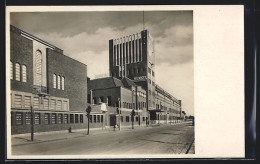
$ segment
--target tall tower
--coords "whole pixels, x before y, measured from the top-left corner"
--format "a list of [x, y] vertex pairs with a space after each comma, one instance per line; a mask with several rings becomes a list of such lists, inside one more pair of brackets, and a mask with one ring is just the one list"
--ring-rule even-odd
[[146, 90], [147, 104], [147, 110], [155, 108], [155, 75], [154, 71], [155, 63], [154, 44], [153, 39], [148, 30], [143, 30], [141, 32], [127, 36], [125, 36], [120, 38], [114, 39], [109, 40], [109, 70], [110, 76], [115, 77], [120, 79], [126, 77], [134, 81], [138, 85], [142, 87], [142, 88]]

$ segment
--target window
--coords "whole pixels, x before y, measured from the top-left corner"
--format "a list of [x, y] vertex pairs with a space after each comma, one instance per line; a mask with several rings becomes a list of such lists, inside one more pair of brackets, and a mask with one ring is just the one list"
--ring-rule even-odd
[[90, 94], [88, 94], [87, 97], [87, 103], [91, 104], [90, 103]]
[[67, 124], [68, 122], [68, 114], [64, 114], [64, 124]]
[[56, 88], [56, 84], [57, 86], [56, 81], [56, 76], [57, 75], [53, 74], [53, 88]]
[[104, 102], [104, 97], [100, 97], [100, 102]]
[[31, 97], [29, 96], [25, 96], [24, 99], [24, 107], [26, 108], [30, 108], [31, 104]]
[[62, 108], [62, 101], [61, 100], [57, 100], [57, 110], [61, 110]]
[[39, 97], [34, 97], [33, 102], [33, 108], [35, 109], [39, 109]]
[[60, 89], [60, 76], [58, 76], [57, 83], [57, 89]]
[[92, 122], [92, 115], [89, 115], [89, 120], [91, 124]]
[[23, 123], [23, 113], [19, 112], [17, 113], [16, 114], [16, 125], [22, 125]]
[[112, 105], [111, 100], [111, 96], [108, 96], [107, 99], [108, 106], [111, 106]]
[[51, 110], [55, 110], [56, 106], [56, 100], [55, 99], [51, 99], [50, 102], [50, 108]]
[[15, 95], [15, 102], [14, 103], [15, 107], [20, 108], [22, 107], [22, 95]]
[[72, 114], [70, 114], [70, 123], [74, 123], [74, 115]]
[[66, 78], [62, 77], [62, 90], [66, 89], [65, 88], [65, 79]]
[[43, 101], [44, 109], [48, 109], [49, 107], [49, 99], [45, 98], [44, 99]]
[[141, 117], [143, 118], [143, 121], [145, 121], [145, 117]]
[[78, 114], [75, 114], [75, 123], [78, 123]]
[[100, 115], [97, 115], [97, 121], [99, 124], [100, 120]]
[[96, 123], [96, 115], [92, 115], [94, 116], [94, 123]]
[[140, 71], [139, 68], [137, 68], [136, 71], [137, 75]]
[[83, 114], [80, 114], [80, 123], [83, 123]]
[[121, 122], [123, 122], [123, 116], [121, 116]]
[[10, 78], [12, 81], [13, 77], [13, 64], [10, 60]]
[[16, 63], [15, 65], [16, 73], [15, 72], [16, 80], [19, 81], [20, 81], [20, 64]]
[[40, 124], [40, 113], [34, 113], [34, 124]]
[[44, 116], [44, 124], [50, 124], [50, 114], [49, 113], [45, 113]]
[[31, 124], [31, 113], [26, 113], [25, 116], [25, 124]]
[[62, 124], [62, 114], [58, 114], [58, 124]]
[[68, 102], [67, 101], [63, 101], [63, 110], [68, 110]]
[[52, 124], [56, 124], [57, 123], [56, 120], [56, 115], [57, 114], [53, 113], [51, 115], [51, 122]]
[[138, 122], [139, 118], [140, 117], [136, 117], [136, 122]]
[[126, 116], [126, 122], [129, 122], [129, 116]]
[[27, 72], [27, 67], [24, 65], [22, 65], [22, 82], [27, 82], [27, 73], [26, 70]]
[[36, 71], [35, 69], [36, 77], [35, 75], [36, 82], [35, 84], [39, 86], [41, 86], [42, 69], [41, 66], [42, 68], [42, 55], [40, 51], [38, 49], [36, 52], [35, 60], [35, 64], [36, 68], [35, 66]]
[[103, 124], [103, 115], [101, 115], [101, 121]]
[[93, 99], [93, 103], [96, 104], [97, 104], [97, 98], [95, 96]]
[[152, 71], [152, 76], [155, 76], [154, 71]]

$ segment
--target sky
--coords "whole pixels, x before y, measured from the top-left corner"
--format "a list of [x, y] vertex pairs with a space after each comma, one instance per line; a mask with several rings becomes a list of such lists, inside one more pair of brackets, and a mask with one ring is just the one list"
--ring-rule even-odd
[[100, 11], [96, 12], [15, 12], [10, 14], [10, 23], [15, 26], [41, 39], [50, 43], [63, 50], [64, 54], [81, 62], [88, 65], [88, 75], [92, 80], [97, 75], [109, 73], [109, 40], [133, 34], [139, 32], [144, 28], [148, 30], [154, 39], [155, 55], [155, 82], [161, 87], [178, 99], [182, 100], [182, 109], [189, 115], [194, 115], [194, 85], [193, 52], [193, 15], [192, 11], [144, 11], [144, 18], [142, 11]]

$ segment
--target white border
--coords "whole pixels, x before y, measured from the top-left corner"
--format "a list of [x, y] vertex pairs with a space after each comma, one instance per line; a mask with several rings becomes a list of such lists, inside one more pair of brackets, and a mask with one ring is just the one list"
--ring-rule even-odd
[[[244, 7], [241, 5], [218, 5], [214, 6], [206, 5], [200, 6], [194, 5], [186, 6], [180, 5], [172, 6], [168, 5], [166, 6], [67, 6], [53, 6], [41, 7], [35, 6], [31, 7], [27, 6], [18, 6], [6, 7], [6, 43], [10, 42], [10, 25], [10, 12], [37, 12], [64, 11], [68, 12], [75, 11], [140, 11], [153, 10], [151, 11], [163, 10], [193, 10], [194, 21], [194, 87], [195, 107], [194, 111], [196, 120], [195, 131], [195, 154], [177, 154], [171, 155], [167, 154], [149, 155], [124, 155], [120, 156], [116, 155], [97, 155], [49, 156], [11, 156], [11, 135], [10, 128], [7, 128], [7, 158], [10, 159], [69, 159], [116, 158], [205, 158], [215, 158], [219, 157], [226, 158], [242, 158], [245, 156], [244, 129], [244, 43], [244, 12]], [[7, 80], [7, 126], [10, 127], [10, 103], [9, 99], [10, 81]], [[6, 54], [6, 61], [7, 67], [6, 71], [7, 79], [9, 79], [9, 65], [10, 57]], [[6, 44], [6, 53], [10, 55], [10, 45]]]

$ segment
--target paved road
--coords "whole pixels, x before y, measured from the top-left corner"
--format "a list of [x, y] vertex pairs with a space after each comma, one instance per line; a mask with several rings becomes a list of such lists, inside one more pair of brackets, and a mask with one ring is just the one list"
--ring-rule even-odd
[[116, 132], [89, 136], [85, 135], [85, 136], [63, 140], [51, 141], [33, 144], [12, 146], [12, 154], [15, 155], [83, 155], [118, 154], [177, 154], [194, 153], [193, 145], [192, 144], [194, 140], [194, 127], [189, 122], [184, 124], [172, 125], [166, 125], [155, 127], [142, 128], [133, 130], [124, 130]]

